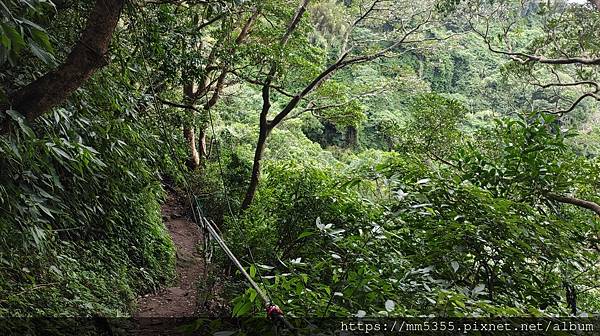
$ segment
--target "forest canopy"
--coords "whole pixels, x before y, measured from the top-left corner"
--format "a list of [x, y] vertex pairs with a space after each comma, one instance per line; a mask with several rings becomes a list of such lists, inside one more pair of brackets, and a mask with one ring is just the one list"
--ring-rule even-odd
[[142, 296], [159, 292], [179, 281], [182, 259], [171, 215], [164, 215], [174, 198], [182, 208], [180, 217], [195, 227], [209, 219], [261, 292], [251, 286], [206, 230], [194, 245], [203, 257], [204, 274], [193, 278], [194, 311], [212, 316], [265, 316], [262, 291], [290, 317], [438, 316], [443, 317], [512, 316], [590, 316], [600, 314], [600, 1], [356, 0], [4, 0], [0, 7], [0, 317], [73, 316], [135, 316]]

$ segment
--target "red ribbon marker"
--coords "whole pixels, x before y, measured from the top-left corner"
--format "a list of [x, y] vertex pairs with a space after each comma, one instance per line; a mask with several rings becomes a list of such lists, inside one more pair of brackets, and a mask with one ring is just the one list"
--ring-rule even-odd
[[277, 305], [271, 304], [269, 305], [268, 305], [266, 309], [268, 317], [272, 319], [279, 318], [277, 317], [283, 316], [283, 312]]

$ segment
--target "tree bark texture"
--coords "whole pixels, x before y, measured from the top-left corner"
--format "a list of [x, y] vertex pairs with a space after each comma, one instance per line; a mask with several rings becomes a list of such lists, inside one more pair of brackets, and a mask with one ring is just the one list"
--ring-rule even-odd
[[570, 204], [590, 210], [594, 212], [600, 217], [600, 205], [596, 203], [589, 201], [569, 196], [564, 196], [550, 193], [546, 195], [550, 199], [562, 203]]
[[346, 148], [354, 148], [357, 146], [358, 142], [358, 132], [356, 127], [351, 125], [346, 127], [345, 138], [345, 142]]
[[[197, 169], [200, 165], [200, 155], [197, 151], [195, 130], [194, 126], [192, 122], [187, 122], [183, 128], [183, 134], [185, 138], [189, 148], [190, 156], [188, 160], [188, 166], [192, 169]], [[192, 101], [194, 94], [194, 84], [186, 84], [183, 89], [184, 97], [187, 101]], [[190, 110], [189, 113], [193, 113], [195, 112]]]
[[244, 199], [241, 206], [241, 210], [245, 210], [249, 207], [253, 200], [260, 180], [261, 161], [263, 157], [266, 146], [266, 141], [271, 130], [270, 126], [265, 122], [261, 122], [258, 139], [256, 147], [253, 161], [253, 165], [250, 182]]
[[[100, 68], [108, 64], [107, 54], [111, 39], [122, 11], [125, 0], [97, 0], [87, 20], [86, 26], [80, 38], [64, 62], [57, 68], [13, 93], [9, 97], [9, 108], [16, 110], [31, 122], [52, 108], [61, 104]], [[9, 117], [0, 128], [0, 134], [6, 134], [9, 129]]]

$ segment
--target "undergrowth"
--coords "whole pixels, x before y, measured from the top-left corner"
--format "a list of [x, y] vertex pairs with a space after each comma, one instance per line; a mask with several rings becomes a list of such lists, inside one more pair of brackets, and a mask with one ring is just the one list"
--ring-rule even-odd
[[135, 295], [151, 292], [173, 279], [175, 259], [174, 246], [162, 222], [159, 201], [164, 198], [159, 171], [167, 171], [170, 164], [168, 157], [159, 155], [161, 143], [144, 125], [143, 116], [134, 114], [130, 108], [136, 100], [108, 78], [101, 78], [89, 86], [104, 85], [106, 96], [93, 96], [82, 90], [67, 107], [58, 109], [31, 129], [16, 111], [12, 112], [14, 131], [11, 136], [0, 137], [0, 316], [122, 316], [132, 313]]

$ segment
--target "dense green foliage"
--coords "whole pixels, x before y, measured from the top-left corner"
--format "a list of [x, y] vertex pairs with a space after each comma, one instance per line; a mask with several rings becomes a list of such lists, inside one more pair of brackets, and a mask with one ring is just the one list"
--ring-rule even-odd
[[[0, 315], [130, 315], [135, 296], [153, 291], [172, 280], [176, 253], [160, 217], [161, 183], [172, 181], [183, 196], [196, 196], [204, 212], [218, 223], [224, 238], [273, 300], [293, 316], [375, 316], [379, 315], [496, 316], [578, 315], [599, 313], [599, 216], [563, 198], [600, 203], [600, 133], [597, 102], [589, 98], [562, 115], [554, 113], [587, 91], [578, 86], [541, 87], [540, 82], [596, 81], [598, 65], [569, 66], [519, 62], [491, 49], [499, 43], [557, 58], [580, 51], [588, 58], [597, 55], [597, 12], [581, 5], [522, 6], [521, 2], [501, 1], [503, 15], [487, 22], [494, 33], [508, 26], [516, 30], [488, 41], [480, 32], [486, 21], [464, 25], [464, 16], [474, 11], [489, 20], [495, 1], [424, 1], [418, 6], [399, 0], [374, 12], [382, 17], [356, 21], [371, 1], [313, 1], [288, 36], [298, 1], [234, 1], [126, 4], [111, 41], [110, 62], [63, 103], [32, 122], [10, 107], [10, 94], [38, 78], [64, 59], [91, 9], [86, 2], [12, 1], [3, 7], [0, 53], [0, 104], [11, 127], [0, 139]], [[232, 285], [223, 293], [234, 316], [263, 314], [263, 302], [236, 272], [223, 272]], [[248, 210], [241, 207], [256, 160], [256, 144], [264, 118], [273, 118], [296, 98], [298, 103], [267, 136], [257, 191]], [[298, 97], [327, 68], [344, 57], [361, 59], [326, 76], [304, 97]], [[558, 44], [547, 44], [544, 28], [550, 26], [559, 31]], [[393, 45], [406, 27], [416, 27], [405, 44]], [[225, 255], [218, 253], [215, 263], [223, 270], [232, 268]], [[421, 26], [420, 6], [432, 12]], [[193, 167], [193, 150], [199, 147], [200, 165]], [[588, 27], [577, 37], [574, 27]]]
[[[131, 303], [138, 293], [151, 291], [174, 278], [174, 247], [162, 223], [158, 202], [164, 197], [157, 169], [168, 166], [158, 135], [138, 106], [140, 102], [125, 79], [112, 76], [113, 68], [95, 77], [64, 106], [53, 111], [34, 125], [25, 121], [19, 112], [10, 109], [7, 114], [17, 127], [11, 136], [0, 136], [0, 203], [1, 207], [0, 224], [0, 294], [0, 315], [26, 316], [37, 315], [71, 316], [99, 314], [118, 316], [131, 312]], [[8, 83], [16, 85], [30, 76], [29, 71], [37, 65], [36, 60], [23, 55], [21, 68], [5, 64], [3, 78], [18, 78]], [[63, 33], [57, 24], [54, 33]]]
[[[101, 100], [97, 101], [82, 92], [80, 104], [85, 102], [86, 108], [76, 109], [78, 104], [57, 110], [32, 130], [20, 120], [21, 129], [11, 137], [2, 138], [2, 181], [0, 193], [3, 214], [0, 228], [2, 232], [2, 314], [27, 315], [31, 314], [74, 315], [101, 312], [108, 314], [122, 314], [128, 310], [127, 304], [138, 291], [154, 289], [172, 277], [173, 257], [173, 246], [161, 222], [158, 203], [162, 196], [162, 190], [153, 167], [157, 165], [156, 146], [147, 140], [153, 137], [134, 116], [114, 109]], [[98, 83], [90, 84], [90, 90], [110, 80], [98, 78]], [[126, 99], [114, 91], [111, 100]], [[12, 112], [12, 117], [21, 120], [18, 112]]]

